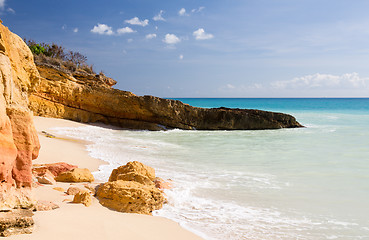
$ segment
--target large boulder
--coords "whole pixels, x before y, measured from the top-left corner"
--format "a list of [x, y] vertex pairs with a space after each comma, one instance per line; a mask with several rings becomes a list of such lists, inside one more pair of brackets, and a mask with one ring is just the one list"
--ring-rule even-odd
[[82, 169], [79, 168], [75, 168], [70, 171], [59, 174], [55, 179], [56, 181], [61, 182], [93, 182], [94, 180], [94, 178], [90, 171], [86, 168]]
[[7, 212], [0, 212], [0, 236], [5, 237], [18, 234], [31, 234], [33, 230], [34, 222], [33, 217], [32, 219], [33, 213], [29, 210], [20, 209], [16, 210], [12, 210]]
[[132, 213], [147, 214], [152, 214], [152, 211], [162, 208], [165, 199], [162, 192], [154, 186], [147, 186], [133, 181], [129, 181], [117, 180], [118, 181], [109, 182], [102, 184], [98, 189], [96, 194], [99, 200], [102, 205], [120, 212]]
[[[34, 201], [30, 195], [26, 195], [31, 191], [23, 191], [24, 188], [31, 188], [32, 182], [32, 160], [37, 158], [40, 146], [36, 130], [33, 123], [32, 114], [28, 107], [28, 96], [34, 89], [39, 84], [40, 78], [38, 71], [34, 63], [32, 54], [28, 47], [20, 37], [9, 31], [9, 29], [2, 25], [0, 20], [0, 210], [14, 208], [16, 207], [21, 208], [32, 206]], [[14, 188], [21, 189], [17, 192]], [[23, 199], [16, 199], [19, 197]]]
[[[134, 162], [128, 162], [126, 165], [118, 167], [118, 168], [113, 170], [109, 178], [109, 181], [124, 180], [131, 181], [127, 179], [130, 178], [134, 178], [134, 176], [143, 176], [140, 178], [144, 179], [145, 178], [152, 182], [155, 178], [155, 170], [152, 168], [141, 163], [137, 161], [132, 161]], [[130, 174], [130, 177], [123, 177], [128, 174]], [[143, 180], [141, 181], [145, 181], [147, 180]]]

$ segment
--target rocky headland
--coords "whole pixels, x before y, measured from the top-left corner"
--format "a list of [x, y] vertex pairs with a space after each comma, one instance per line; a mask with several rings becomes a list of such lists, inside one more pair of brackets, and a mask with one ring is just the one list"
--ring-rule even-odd
[[209, 109], [194, 107], [176, 100], [172, 100], [151, 96], [137, 96], [133, 93], [112, 88], [116, 82], [112, 79], [100, 74], [94, 75], [81, 70], [73, 73], [67, 71], [59, 67], [40, 62], [36, 62], [41, 78], [40, 83], [30, 96], [30, 108], [37, 116], [60, 118], [83, 122], [101, 122], [107, 124], [129, 129], [163, 130], [176, 128], [190, 130], [248, 130], [271, 129], [302, 127], [293, 116], [286, 114], [256, 110], [242, 109], [216, 108]]

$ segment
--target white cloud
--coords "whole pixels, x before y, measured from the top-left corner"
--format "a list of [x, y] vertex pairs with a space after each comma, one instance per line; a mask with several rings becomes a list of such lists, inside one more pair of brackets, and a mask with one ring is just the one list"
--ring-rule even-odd
[[152, 39], [157, 37], [158, 36], [154, 33], [152, 34], [148, 34], [144, 37], [147, 39]]
[[198, 13], [205, 9], [206, 8], [202, 6], [196, 9], [192, 9], [191, 12], [194, 13]]
[[62, 27], [62, 30], [64, 30], [68, 27], [67, 26], [65, 23]]
[[178, 13], [178, 15], [183, 16], [188, 16], [187, 12], [186, 14], [186, 9], [185, 8], [181, 8]]
[[4, 9], [5, 5], [5, 0], [0, 0], [0, 9]]
[[15, 14], [15, 10], [11, 8], [7, 8], [7, 11], [13, 14]]
[[294, 78], [290, 80], [282, 81], [278, 81], [271, 83], [272, 87], [280, 89], [303, 89], [326, 88], [365, 88], [369, 87], [369, 78], [363, 78], [358, 75], [360, 74], [353, 72], [355, 73], [348, 73], [341, 75], [322, 74], [318, 73], [312, 75], [308, 75]]
[[160, 10], [160, 12], [152, 18], [154, 19], [152, 20], [157, 21], [165, 21], [165, 20], [162, 15], [164, 14], [164, 11], [162, 10]]
[[196, 40], [203, 40], [212, 39], [214, 36], [211, 34], [205, 32], [203, 28], [199, 28], [199, 29], [193, 32], [193, 36], [195, 36]]
[[129, 33], [133, 33], [137, 31], [135, 31], [129, 27], [123, 27], [125, 28], [121, 28], [117, 29], [117, 34], [119, 35]]
[[127, 39], [128, 44], [129, 43], [132, 43], [133, 41], [133, 39], [129, 38], [131, 39]]
[[176, 35], [172, 34], [166, 34], [164, 40], [163, 38], [163, 42], [167, 43], [168, 44], [173, 45], [179, 43], [181, 41]]
[[113, 35], [114, 33], [112, 29], [113, 28], [105, 24], [102, 24], [98, 23], [94, 28], [90, 30], [93, 34], [94, 33], [102, 35]]
[[74, 28], [73, 31], [75, 33], [76, 33], [80, 30], [78, 28]]
[[179, 60], [183, 60], [184, 58], [185, 57], [181, 54], [180, 56], [179, 54]]
[[148, 25], [149, 21], [148, 19], [147, 19], [140, 21], [141, 20], [137, 17], [135, 17], [129, 20], [125, 20], [125, 22], [130, 24], [133, 25], [137, 25], [142, 26], [144, 27]]
[[234, 89], [235, 87], [235, 86], [231, 84], [228, 84], [225, 86], [229, 89]]

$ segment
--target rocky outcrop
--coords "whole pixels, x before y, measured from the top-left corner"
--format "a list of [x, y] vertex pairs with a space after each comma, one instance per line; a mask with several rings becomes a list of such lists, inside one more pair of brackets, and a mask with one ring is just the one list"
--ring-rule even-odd
[[0, 212], [0, 236], [5, 237], [18, 234], [28, 234], [32, 233], [34, 224], [34, 222], [32, 218], [33, 214], [30, 210], [19, 209], [17, 210], [13, 210], [5, 212]]
[[86, 168], [82, 169], [78, 168], [75, 168], [70, 171], [64, 172], [58, 175], [55, 179], [56, 181], [61, 182], [93, 182], [94, 180], [94, 178], [90, 171]]
[[125, 165], [113, 170], [108, 182], [98, 187], [96, 194], [98, 197], [101, 204], [107, 207], [118, 211], [130, 213], [151, 214], [153, 211], [161, 208], [165, 200], [163, 193], [156, 187], [153, 181], [155, 180], [155, 171], [154, 169], [139, 162], [135, 161], [134, 162], [130, 162]]
[[[37, 158], [40, 146], [36, 131], [33, 124], [32, 115], [28, 107], [28, 95], [32, 92], [39, 83], [40, 77], [33, 60], [33, 56], [28, 47], [19, 36], [12, 33], [4, 26], [0, 23], [0, 183], [0, 209], [8, 209], [16, 207], [29, 207], [33, 205], [29, 189], [32, 184], [32, 175], [31, 168], [33, 159]], [[15, 187], [20, 190], [14, 190]]]
[[211, 130], [260, 129], [271, 129], [301, 127], [294, 117], [286, 114], [254, 110], [220, 108], [212, 109], [208, 109], [192, 107], [179, 101], [166, 99], [150, 96], [137, 96], [132, 93], [111, 88], [108, 84], [81, 78], [81, 76], [74, 75], [63, 72], [54, 67], [45, 65], [39, 65], [37, 67], [41, 76], [41, 82], [36, 91], [31, 94], [30, 99], [30, 107], [36, 115], [48, 117], [52, 117], [68, 119], [83, 122], [100, 122], [130, 129], [139, 129], [158, 130], [175, 128], [186, 129]]

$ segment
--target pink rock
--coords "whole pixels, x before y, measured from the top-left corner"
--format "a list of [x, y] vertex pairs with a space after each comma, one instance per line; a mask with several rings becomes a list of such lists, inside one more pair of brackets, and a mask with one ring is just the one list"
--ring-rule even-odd
[[58, 162], [60, 163], [46, 164], [40, 164], [34, 165], [33, 171], [36, 172], [41, 172], [47, 169], [48, 170], [55, 176], [58, 176], [60, 173], [67, 172], [76, 168], [78, 168], [78, 166], [73, 165], [63, 162]]
[[155, 187], [161, 190], [167, 189], [171, 189], [173, 188], [172, 185], [171, 181], [166, 181], [163, 179], [159, 177], [157, 177], [154, 179]]
[[35, 208], [36, 211], [48, 211], [53, 210], [58, 208], [60, 207], [56, 204], [52, 202], [48, 201], [39, 200], [36, 205]]
[[56, 184], [55, 177], [50, 171], [46, 169], [44, 173], [39, 175], [36, 177], [39, 183], [43, 184], [47, 184], [54, 185]]

